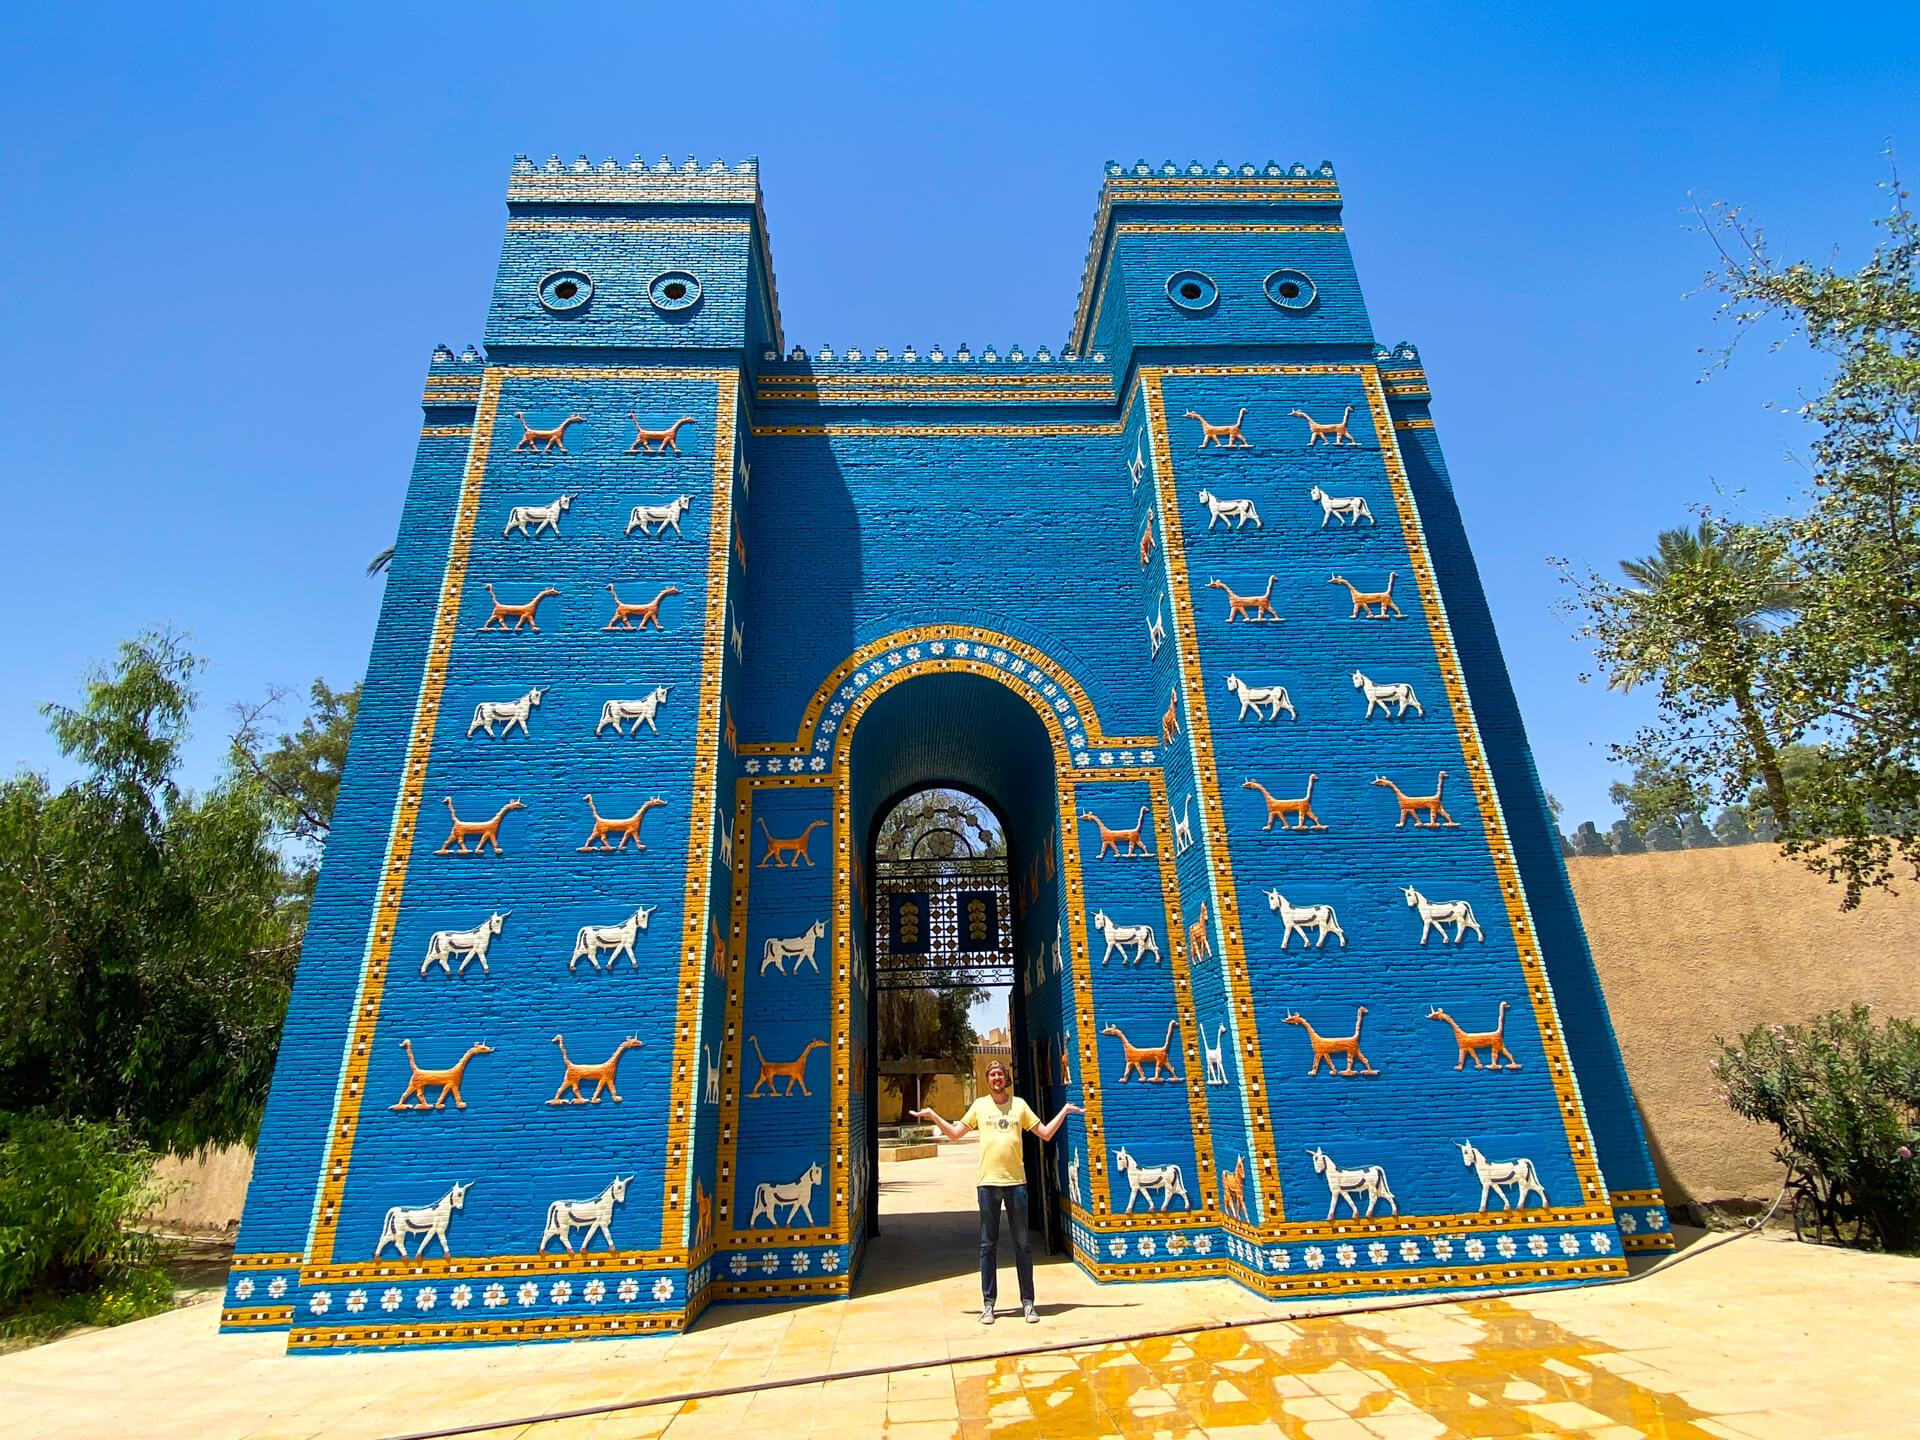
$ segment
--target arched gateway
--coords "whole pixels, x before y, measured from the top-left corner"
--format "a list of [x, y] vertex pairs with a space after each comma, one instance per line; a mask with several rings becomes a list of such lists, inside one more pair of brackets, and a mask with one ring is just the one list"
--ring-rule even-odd
[[419, 452], [226, 1297], [228, 1327], [288, 1326], [295, 1349], [600, 1336], [678, 1329], [710, 1302], [848, 1293], [870, 1230], [873, 953], [961, 915], [872, 899], [871, 835], [888, 804], [924, 784], [957, 784], [991, 800], [1008, 825], [1011, 914], [1019, 1084], [1044, 1112], [1071, 1098], [1086, 1106], [1040, 1161], [1049, 1214], [1080, 1265], [1115, 1282], [1223, 1274], [1273, 1296], [1561, 1283], [1622, 1272], [1623, 1250], [1667, 1247], [1666, 1219], [1438, 445], [1417, 353], [1376, 346], [1347, 250], [1331, 167], [1108, 167], [1070, 345], [1059, 351], [789, 352], [781, 334], [754, 166], [516, 165], [485, 358], [434, 353]]

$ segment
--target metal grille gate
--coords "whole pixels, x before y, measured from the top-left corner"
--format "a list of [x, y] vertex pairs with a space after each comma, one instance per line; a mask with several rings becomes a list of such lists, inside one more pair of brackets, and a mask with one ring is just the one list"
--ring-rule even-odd
[[876, 988], [883, 990], [1011, 985], [1015, 979], [1010, 874], [1005, 856], [882, 861], [875, 864], [875, 928]]

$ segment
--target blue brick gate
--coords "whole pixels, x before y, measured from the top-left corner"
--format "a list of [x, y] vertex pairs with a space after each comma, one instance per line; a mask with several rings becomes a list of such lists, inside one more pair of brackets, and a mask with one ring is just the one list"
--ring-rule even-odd
[[287, 1327], [295, 1351], [620, 1335], [681, 1329], [709, 1302], [848, 1294], [874, 1223], [873, 953], [898, 920], [872, 904], [872, 836], [898, 797], [940, 783], [989, 799], [1009, 830], [1018, 1084], [1039, 1109], [1086, 1107], [1033, 1161], [1056, 1232], [1092, 1275], [1119, 1282], [1225, 1275], [1273, 1297], [1575, 1282], [1623, 1272], [1623, 1250], [1667, 1248], [1669, 1229], [1439, 447], [1417, 352], [1376, 345], [1347, 248], [1331, 166], [1108, 166], [1069, 344], [806, 354], [782, 337], [755, 166], [517, 163], [485, 357], [434, 353], [415, 469], [225, 1301], [228, 1328]]

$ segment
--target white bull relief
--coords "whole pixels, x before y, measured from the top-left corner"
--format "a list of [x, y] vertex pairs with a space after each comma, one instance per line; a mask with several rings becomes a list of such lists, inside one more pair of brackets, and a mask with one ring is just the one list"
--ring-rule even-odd
[[516, 531], [529, 538], [535, 538], [545, 530], [550, 530], [559, 537], [558, 521], [567, 511], [575, 494], [562, 494], [546, 505], [523, 505], [511, 507], [502, 534], [503, 538]]
[[404, 1242], [411, 1236], [421, 1236], [415, 1255], [424, 1255], [429, 1242], [439, 1240], [444, 1255], [450, 1255], [447, 1240], [447, 1231], [453, 1211], [461, 1210], [472, 1182], [464, 1184], [456, 1183], [433, 1205], [425, 1207], [390, 1207], [386, 1213], [380, 1238], [373, 1254], [378, 1259], [384, 1248], [391, 1244], [402, 1259], [408, 1257]]
[[[657, 736], [656, 719], [659, 707], [667, 700], [671, 685], [663, 684], [657, 686], [644, 697], [631, 700], [609, 700], [604, 702], [594, 734], [599, 736], [609, 724], [619, 733], [636, 734], [643, 721]], [[630, 722], [631, 730], [622, 731], [622, 722]]]
[[1105, 965], [1117, 949], [1120, 953], [1125, 964], [1138, 965], [1146, 953], [1152, 953], [1157, 965], [1162, 959], [1152, 924], [1118, 925], [1102, 910], [1095, 912], [1094, 923], [1107, 943], [1100, 964]]
[[637, 527], [643, 535], [651, 536], [664, 533], [669, 525], [678, 536], [682, 533], [679, 521], [693, 502], [689, 495], [681, 495], [669, 503], [658, 505], [639, 504], [633, 507], [623, 535], [628, 535]]
[[[1547, 1206], [1548, 1200], [1532, 1161], [1524, 1157], [1505, 1162], [1491, 1162], [1470, 1142], [1457, 1142], [1465, 1166], [1475, 1171], [1481, 1185], [1479, 1209], [1486, 1212], [1490, 1193], [1501, 1199], [1503, 1209], [1525, 1207], [1529, 1193], [1538, 1195], [1540, 1205]], [[1506, 1186], [1518, 1186], [1518, 1194], [1510, 1204], [1506, 1190]]]
[[[799, 1179], [789, 1184], [762, 1183], [756, 1186], [749, 1228], [756, 1226], [763, 1215], [774, 1227], [791, 1226], [796, 1215], [805, 1214], [808, 1224], [815, 1223], [810, 1208], [812, 1191], [822, 1182], [823, 1174], [821, 1166], [815, 1162]], [[784, 1221], [777, 1212], [781, 1206], [788, 1207]]]
[[1327, 1219], [1332, 1219], [1341, 1200], [1345, 1200], [1353, 1216], [1360, 1215], [1355, 1196], [1365, 1194], [1367, 1201], [1365, 1215], [1373, 1216], [1376, 1204], [1383, 1201], [1388, 1204], [1392, 1213], [1397, 1215], [1397, 1203], [1389, 1187], [1384, 1169], [1376, 1164], [1357, 1169], [1342, 1169], [1321, 1148], [1315, 1147], [1307, 1152], [1312, 1157], [1315, 1171], [1326, 1179], [1330, 1190], [1330, 1201]]
[[607, 950], [606, 969], [610, 974], [620, 954], [626, 954], [632, 968], [638, 968], [633, 947], [638, 934], [647, 930], [650, 917], [660, 906], [639, 906], [630, 916], [618, 924], [601, 926], [590, 925], [579, 927], [573, 952], [568, 963], [569, 973], [573, 972], [579, 958], [587, 958], [596, 971], [601, 969], [600, 950]]
[[[1471, 929], [1478, 939], [1484, 942], [1484, 935], [1475, 917], [1470, 903], [1464, 899], [1441, 902], [1431, 902], [1420, 892], [1410, 887], [1401, 887], [1408, 907], [1418, 909], [1422, 922], [1420, 944], [1426, 945], [1430, 930], [1438, 930], [1444, 943], [1460, 944], [1466, 930]], [[1453, 924], [1454, 930], [1450, 941], [1446, 931], [1447, 924]]]
[[525, 736], [529, 735], [527, 723], [531, 710], [540, 706], [544, 694], [552, 687], [534, 687], [512, 702], [481, 702], [476, 705], [466, 736], [470, 737], [476, 729], [483, 729], [490, 739], [495, 735], [493, 726], [500, 723], [503, 727], [500, 733], [502, 739], [517, 725]]
[[586, 1251], [595, 1232], [602, 1234], [608, 1250], [616, 1249], [610, 1233], [610, 1224], [615, 1206], [625, 1201], [627, 1184], [635, 1177], [616, 1177], [596, 1198], [585, 1201], [555, 1200], [547, 1208], [545, 1229], [536, 1253], [543, 1252], [547, 1243], [557, 1237], [568, 1252], [575, 1250], [570, 1238], [572, 1230], [582, 1226], [586, 1227], [579, 1249]]
[[771, 965], [783, 975], [787, 974], [786, 961], [793, 960], [796, 975], [803, 960], [819, 973], [815, 952], [817, 943], [826, 935], [826, 921], [817, 921], [799, 936], [788, 938], [770, 937], [764, 944], [760, 975]]
[[1399, 718], [1410, 708], [1423, 717], [1425, 712], [1415, 695], [1412, 685], [1407, 682], [1377, 683], [1361, 672], [1355, 670], [1352, 674], [1352, 684], [1363, 693], [1367, 702], [1364, 718], [1370, 718], [1377, 708], [1385, 715], [1390, 705], [1397, 707], [1392, 712], [1392, 718]]
[[1330, 934], [1337, 936], [1343, 949], [1347, 942], [1333, 906], [1322, 903], [1293, 906], [1276, 888], [1265, 891], [1270, 910], [1280, 915], [1283, 921], [1283, 950], [1297, 932], [1305, 949], [1308, 942], [1306, 928], [1311, 925], [1317, 931], [1313, 944], [1318, 949]]
[[[473, 929], [461, 931], [444, 930], [431, 933], [419, 973], [423, 976], [432, 964], [439, 963], [445, 974], [463, 973], [469, 963], [477, 959], [481, 963], [483, 973], [489, 973], [487, 957], [492, 939], [502, 932], [504, 921], [513, 911], [492, 913], [489, 919]], [[461, 956], [458, 972], [449, 969], [449, 959], [455, 955]]]
[[1150, 1210], [1155, 1209], [1150, 1191], [1159, 1190], [1161, 1197], [1159, 1210], [1167, 1209], [1174, 1196], [1178, 1196], [1184, 1208], [1190, 1208], [1191, 1202], [1185, 1189], [1180, 1165], [1171, 1163], [1159, 1166], [1143, 1166], [1123, 1147], [1116, 1152], [1115, 1168], [1128, 1177], [1130, 1193], [1126, 1211], [1131, 1211], [1136, 1200], [1143, 1193], [1148, 1193]]

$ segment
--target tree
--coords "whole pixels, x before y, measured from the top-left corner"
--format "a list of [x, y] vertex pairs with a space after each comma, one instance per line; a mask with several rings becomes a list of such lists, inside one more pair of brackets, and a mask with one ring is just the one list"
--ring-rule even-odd
[[310, 708], [294, 732], [282, 734], [269, 746], [262, 728], [286, 692], [274, 691], [262, 704], [236, 706], [239, 724], [230, 747], [230, 764], [256, 781], [294, 867], [297, 894], [295, 918], [304, 929], [306, 905], [310, 902], [326, 840], [362, 692], [360, 682], [337, 692], [319, 677], [310, 684]]
[[[1636, 771], [1656, 772], [1692, 787], [1692, 775], [1720, 771], [1729, 785], [1760, 779], [1778, 816], [1789, 814], [1787, 794], [1779, 771], [1777, 722], [1760, 687], [1760, 673], [1777, 641], [1778, 626], [1800, 603], [1796, 579], [1779, 539], [1761, 526], [1723, 526], [1703, 517], [1695, 529], [1668, 529], [1658, 535], [1655, 554], [1619, 565], [1630, 585], [1612, 584], [1593, 574], [1576, 581], [1577, 605], [1585, 614], [1581, 634], [1592, 640], [1610, 687], [1626, 691], [1649, 681], [1658, 684], [1661, 721], [1615, 752], [1636, 762]], [[1696, 796], [1662, 814], [1666, 819], [1701, 808]]]
[[[1691, 552], [1653, 557], [1668, 564], [1634, 591], [1570, 576], [1601, 666], [1613, 683], [1658, 682], [1661, 716], [1623, 753], [1668, 760], [1705, 779], [1727, 805], [1740, 803], [1757, 783], [1786, 852], [1845, 886], [1845, 906], [1856, 905], [1867, 887], [1890, 885], [1899, 867], [1920, 879], [1920, 222], [1895, 171], [1880, 241], [1859, 269], [1775, 260], [1760, 231], [1735, 207], [1715, 204], [1699, 212], [1720, 257], [1706, 283], [1726, 296], [1721, 314], [1734, 325], [1734, 341], [1719, 358], [1727, 364], [1740, 338], [1766, 323], [1783, 331], [1775, 343], [1803, 342], [1830, 366], [1823, 391], [1798, 409], [1813, 429], [1807, 457], [1810, 480], [1797, 514], [1738, 524], [1708, 517]], [[1796, 780], [1783, 762], [1784, 746], [1810, 746], [1809, 765]]]
[[282, 909], [290, 880], [275, 847], [266, 797], [251, 775], [231, 772], [202, 796], [185, 791], [175, 778], [196, 700], [191, 682], [202, 665], [175, 634], [152, 631], [123, 643], [112, 667], [89, 676], [79, 705], [42, 707], [61, 752], [82, 766], [83, 776], [58, 790], [42, 775], [26, 773], [0, 785], [0, 1111], [40, 1113], [59, 1122], [115, 1122], [144, 1144], [177, 1152], [253, 1138], [262, 1111], [299, 942]]
[[1642, 757], [1635, 765], [1629, 781], [1613, 783], [1609, 788], [1609, 798], [1622, 809], [1625, 822], [1634, 832], [1643, 836], [1653, 825], [1665, 823], [1679, 829], [1685, 817], [1700, 810], [1706, 804], [1705, 787], [1681, 768], [1655, 754]]
[[962, 792], [932, 788], [906, 797], [887, 816], [876, 839], [876, 856], [882, 860], [945, 858], [970, 855], [981, 857], [1004, 856], [1005, 836], [995, 828], [993, 815], [983, 803]]

